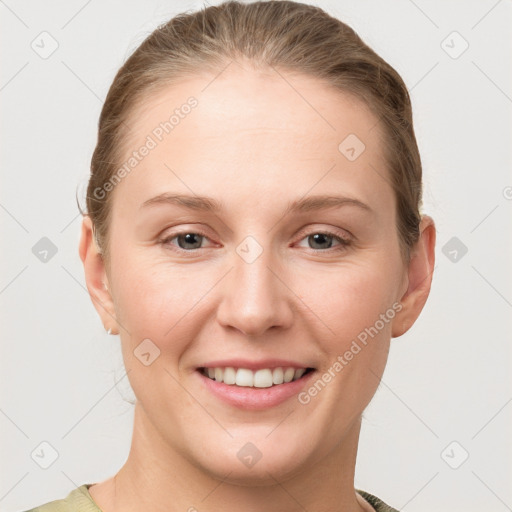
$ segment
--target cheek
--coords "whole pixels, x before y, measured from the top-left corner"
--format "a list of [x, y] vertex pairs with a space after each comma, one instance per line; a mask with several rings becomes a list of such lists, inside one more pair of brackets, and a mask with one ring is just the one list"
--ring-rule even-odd
[[[391, 264], [385, 273], [379, 265], [368, 265], [343, 269], [324, 281], [323, 291], [312, 287], [303, 301], [310, 300], [311, 307], [329, 328], [323, 330], [329, 334], [317, 338], [325, 355], [324, 364], [319, 370], [319, 380], [324, 381], [312, 383], [303, 396], [304, 402], [314, 401], [316, 396], [322, 394], [323, 411], [340, 411], [339, 419], [333, 423], [335, 431], [339, 431], [349, 412], [355, 417], [365, 408], [374, 394], [386, 364], [388, 354], [392, 321], [396, 314], [395, 292], [397, 287], [395, 274]], [[324, 383], [328, 391], [323, 393]]]
[[197, 283], [183, 272], [173, 269], [172, 276], [169, 271], [157, 273], [143, 273], [133, 268], [123, 273], [123, 282], [117, 289], [118, 293], [116, 299], [116, 311], [118, 319], [125, 325], [128, 330], [132, 329], [140, 332], [145, 330], [160, 338], [170, 331], [174, 326], [201, 298], [201, 290]]
[[[143, 327], [163, 336], [185, 315], [192, 314], [202, 301], [207, 301], [207, 293], [216, 281], [213, 274], [222, 272], [218, 269], [199, 268], [196, 264], [170, 264], [164, 261], [144, 261], [143, 257], [119, 257], [112, 261], [114, 271], [115, 301], [117, 318], [129, 330], [128, 324], [135, 328]], [[301, 309], [317, 315], [317, 321], [324, 321], [326, 332], [351, 333], [354, 328], [369, 326], [375, 322], [379, 315], [391, 307], [396, 293], [398, 276], [388, 264], [385, 269], [369, 264], [353, 264], [315, 271], [311, 266], [302, 272], [296, 269], [285, 278], [295, 293], [282, 299], [292, 301], [296, 292], [300, 299]]]
[[141, 248], [127, 257], [112, 258], [115, 297], [114, 297], [116, 316], [122, 328], [128, 332], [124, 335], [126, 355], [130, 355], [128, 349], [132, 351], [146, 338], [152, 340], [161, 351], [161, 355], [173, 359], [179, 357], [201, 329], [202, 323], [194, 320], [200, 314], [208, 300], [208, 293], [215, 283], [214, 273], [200, 270], [192, 264], [171, 264], [163, 258], [147, 258], [148, 249]]
[[[330, 334], [336, 343], [357, 337], [359, 333], [372, 326], [379, 320], [381, 314], [385, 314], [393, 306], [396, 296], [398, 277], [391, 264], [385, 271], [378, 265], [352, 265], [338, 268], [326, 275], [316, 275], [312, 286], [311, 276], [302, 282], [303, 293], [300, 295], [302, 300], [322, 321], [326, 334]], [[391, 327], [386, 321], [384, 329], [379, 322], [380, 330], [386, 331]]]
[[[208, 296], [218, 279], [225, 272], [225, 268], [212, 268], [212, 262], [170, 263], [164, 256], [152, 257], [147, 256], [151, 251], [144, 247], [123, 249], [121, 240], [117, 240], [112, 253], [112, 276], [116, 314], [121, 326], [134, 335], [132, 345], [148, 337], [167, 350], [167, 341], [172, 340], [173, 351], [180, 349], [178, 339], [193, 335], [193, 330], [200, 328], [192, 319], [205, 312], [214, 313]], [[319, 341], [323, 340], [325, 351], [341, 350], [361, 333], [375, 325], [381, 315], [392, 307], [398, 287], [399, 269], [392, 253], [386, 258], [381, 250], [364, 258], [349, 260], [342, 263], [322, 264], [309, 261], [284, 271], [283, 279], [293, 291], [281, 298], [290, 304], [295, 303], [297, 314], [295, 318], [296, 323], [311, 329], [310, 334]], [[391, 326], [387, 322], [382, 330], [386, 335]]]
[[[180, 387], [167, 371], [176, 376], [174, 369], [184, 351], [197, 334], [201, 324], [191, 320], [198, 309], [198, 304], [207, 291], [208, 283], [192, 277], [192, 266], [188, 265], [179, 266], [147, 259], [144, 254], [148, 250], [141, 249], [139, 253], [135, 252], [129, 257], [112, 258], [115, 277], [113, 285], [116, 316], [121, 326], [122, 346], [124, 363], [127, 370], [134, 370], [129, 377], [131, 385], [138, 399], [144, 404], [148, 411], [155, 411], [161, 409], [161, 395], [153, 390], [159, 389], [178, 404], [177, 410], [184, 411], [193, 410], [193, 403], [188, 403], [189, 397], [181, 392]], [[147, 367], [139, 354], [150, 352], [150, 362]]]

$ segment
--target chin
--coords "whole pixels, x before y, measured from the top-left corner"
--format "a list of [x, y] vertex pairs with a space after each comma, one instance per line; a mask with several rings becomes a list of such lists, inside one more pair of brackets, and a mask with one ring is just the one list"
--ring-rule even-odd
[[284, 482], [301, 473], [301, 469], [305, 469], [303, 465], [294, 466], [290, 466], [289, 461], [282, 459], [278, 461], [270, 461], [264, 462], [261, 460], [251, 468], [244, 467], [239, 464], [228, 463], [214, 468], [202, 468], [207, 472], [215, 479], [220, 480], [229, 484], [247, 487], [264, 487]]
[[[232, 439], [229, 446], [218, 444], [218, 452], [215, 446], [209, 450], [201, 450], [194, 464], [215, 479], [236, 485], [253, 487], [275, 485], [276, 481], [283, 482], [306, 470], [310, 463], [315, 451], [311, 445], [304, 442], [284, 445], [273, 442], [263, 436], [259, 437], [254, 436], [255, 442]], [[206, 451], [213, 455], [205, 456]], [[304, 452], [306, 447], [311, 453]]]

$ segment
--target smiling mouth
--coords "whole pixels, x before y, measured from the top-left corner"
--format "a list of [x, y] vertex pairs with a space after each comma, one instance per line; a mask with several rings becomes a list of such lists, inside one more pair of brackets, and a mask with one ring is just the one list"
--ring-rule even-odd
[[259, 369], [254, 371], [246, 368], [224, 367], [201, 367], [197, 369], [202, 375], [212, 380], [226, 384], [241, 387], [268, 388], [296, 381], [315, 370], [313, 368], [301, 368], [285, 367], [267, 368]]

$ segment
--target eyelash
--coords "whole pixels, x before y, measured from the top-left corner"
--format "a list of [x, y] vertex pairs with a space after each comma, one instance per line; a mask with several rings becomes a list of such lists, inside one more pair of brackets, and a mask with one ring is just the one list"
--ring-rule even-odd
[[[325, 235], [334, 239], [339, 242], [339, 245], [325, 249], [316, 249], [308, 248], [315, 253], [324, 253], [334, 251], [342, 251], [352, 244], [350, 239], [341, 236], [335, 232], [323, 230], [319, 231], [313, 231], [303, 236], [299, 241], [301, 241], [310, 236], [317, 234]], [[207, 239], [210, 239], [206, 234], [201, 231], [186, 230], [170, 234], [157, 242], [163, 246], [171, 246], [173, 250], [180, 253], [192, 254], [203, 248], [199, 248], [187, 250], [170, 243], [171, 240], [173, 240], [181, 235], [192, 234], [198, 235]]]

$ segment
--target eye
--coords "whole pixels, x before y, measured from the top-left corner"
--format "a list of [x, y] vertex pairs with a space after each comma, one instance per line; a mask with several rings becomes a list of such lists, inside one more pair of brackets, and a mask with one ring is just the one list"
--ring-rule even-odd
[[[204, 247], [202, 243], [205, 240], [209, 240], [207, 236], [201, 232], [189, 231], [184, 231], [171, 234], [158, 241], [161, 245], [170, 246], [175, 250], [185, 252], [193, 252]], [[330, 249], [337, 250], [342, 250], [351, 244], [349, 239], [334, 232], [324, 231], [317, 231], [302, 238], [301, 240], [308, 240], [308, 247], [316, 251], [325, 252]]]
[[190, 252], [197, 249], [204, 248], [201, 247], [203, 239], [207, 239], [206, 235], [199, 232], [187, 231], [182, 231], [184, 232], [177, 233], [167, 236], [159, 242], [163, 245], [170, 245], [176, 248], [176, 244], [172, 243], [173, 240], [177, 239], [177, 250], [181, 250], [186, 252]]
[[[321, 251], [327, 249], [341, 250], [350, 244], [350, 240], [341, 236], [336, 233], [331, 232], [327, 231], [318, 231], [320, 232], [315, 232], [308, 235], [301, 240], [308, 240], [310, 248]], [[339, 242], [333, 248], [333, 241]]]

